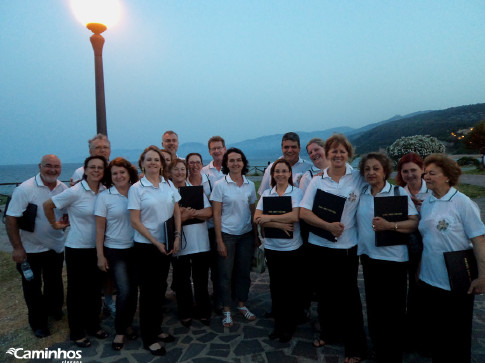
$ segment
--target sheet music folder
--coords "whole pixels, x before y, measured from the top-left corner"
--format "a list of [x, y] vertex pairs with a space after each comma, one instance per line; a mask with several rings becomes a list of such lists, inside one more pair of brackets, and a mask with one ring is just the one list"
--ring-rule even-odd
[[[346, 200], [347, 199], [324, 191], [320, 189], [317, 189], [314, 200], [312, 211], [315, 215], [329, 223], [340, 222]], [[336, 237], [331, 232], [311, 225], [309, 225], [309, 231], [332, 242], [336, 242]]]
[[[263, 199], [263, 214], [270, 215], [279, 215], [291, 212], [292, 210], [292, 201], [290, 196], [272, 197], [268, 197], [264, 196]], [[263, 230], [265, 238], [292, 239], [293, 237], [293, 231], [289, 232], [290, 235], [288, 235], [282, 230], [278, 228], [266, 227]]]
[[[203, 192], [203, 186], [199, 185], [200, 186], [183, 186], [179, 188], [179, 192], [181, 196], [181, 200], [179, 202], [179, 207], [189, 207], [193, 209], [200, 210], [204, 208]], [[182, 226], [199, 223], [203, 223], [205, 221], [195, 218], [183, 222]]]
[[458, 293], [466, 293], [468, 290], [472, 281], [478, 277], [478, 271], [477, 262], [472, 248], [471, 249], [457, 251], [447, 252], [443, 253], [450, 283], [451, 291]]
[[[408, 196], [392, 196], [388, 197], [378, 197], [374, 198], [374, 217], [381, 217], [391, 222], [396, 222], [403, 221], [408, 219]], [[375, 242], [377, 247], [400, 245], [407, 244], [409, 239], [408, 234], [406, 234], [394, 231], [379, 231], [374, 233], [376, 237]]]

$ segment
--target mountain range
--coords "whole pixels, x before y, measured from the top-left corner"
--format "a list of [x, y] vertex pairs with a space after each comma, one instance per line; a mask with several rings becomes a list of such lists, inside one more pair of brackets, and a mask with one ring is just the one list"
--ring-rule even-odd
[[[335, 133], [341, 133], [347, 136], [358, 154], [384, 149], [402, 136], [410, 136], [419, 134], [433, 136], [444, 142], [447, 147], [447, 152], [460, 152], [460, 147], [450, 134], [454, 132], [471, 127], [481, 120], [485, 120], [485, 103], [450, 108], [443, 110], [436, 110], [420, 111], [405, 115], [397, 115], [383, 121], [369, 124], [360, 128], [338, 127], [315, 131], [294, 131], [300, 135], [302, 150], [302, 157], [306, 157], [305, 147], [308, 141], [315, 137], [326, 139]], [[281, 139], [284, 134], [274, 134], [246, 140], [226, 145], [230, 147], [239, 147], [249, 159], [262, 159], [273, 160], [281, 155]], [[183, 157], [190, 152], [198, 152], [202, 155], [204, 160], [210, 160], [206, 143], [191, 142], [180, 144], [178, 154]], [[116, 149], [112, 151], [112, 155], [122, 156], [133, 161], [138, 160], [141, 150]]]

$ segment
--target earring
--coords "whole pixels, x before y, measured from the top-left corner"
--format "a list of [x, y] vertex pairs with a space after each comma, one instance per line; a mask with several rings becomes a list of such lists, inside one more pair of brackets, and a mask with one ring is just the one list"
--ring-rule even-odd
[[142, 167], [141, 170], [143, 174], [145, 173], [145, 169], [146, 168]]

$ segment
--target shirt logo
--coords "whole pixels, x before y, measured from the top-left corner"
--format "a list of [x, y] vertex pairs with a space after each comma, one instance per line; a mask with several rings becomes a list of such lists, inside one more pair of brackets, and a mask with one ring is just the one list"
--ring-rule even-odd
[[357, 199], [357, 195], [353, 192], [351, 192], [348, 197], [348, 201], [353, 202], [355, 202]]
[[436, 227], [438, 230], [438, 231], [442, 232], [446, 231], [449, 225], [448, 221], [447, 223], [444, 219], [442, 220], [441, 220], [437, 223]]

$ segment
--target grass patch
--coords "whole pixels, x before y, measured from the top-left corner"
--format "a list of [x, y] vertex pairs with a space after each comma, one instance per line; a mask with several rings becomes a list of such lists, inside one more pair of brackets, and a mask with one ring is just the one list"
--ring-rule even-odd
[[472, 185], [468, 184], [460, 184], [455, 188], [457, 189], [461, 192], [466, 195], [470, 198], [472, 199], [481, 197], [485, 197], [485, 187]]
[[467, 170], [463, 171], [463, 174], [481, 175], [485, 175], [485, 169], [474, 169], [472, 170]]
[[[68, 328], [66, 315], [61, 321], [50, 321], [49, 327], [51, 332], [51, 336], [41, 339], [35, 337], [28, 323], [27, 310], [22, 291], [21, 278], [12, 259], [11, 254], [0, 251], [0, 305], [2, 308], [0, 311], [0, 346], [7, 347], [21, 347], [25, 349], [37, 350], [51, 346], [56, 343], [64, 342], [68, 336]], [[65, 269], [63, 275], [65, 282]]]

